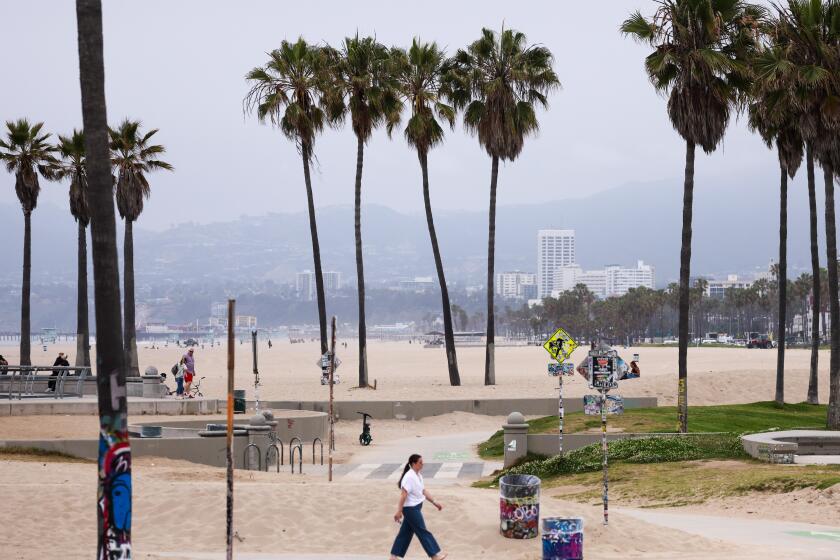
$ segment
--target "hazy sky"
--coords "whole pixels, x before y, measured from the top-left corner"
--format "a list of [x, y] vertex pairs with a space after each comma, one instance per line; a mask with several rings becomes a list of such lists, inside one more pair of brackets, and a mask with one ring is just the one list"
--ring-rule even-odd
[[[478, 37], [482, 25], [498, 29], [502, 24], [526, 32], [530, 42], [545, 44], [553, 53], [563, 89], [552, 96], [550, 110], [539, 114], [542, 127], [539, 136], [528, 140], [520, 158], [500, 169], [499, 205], [582, 196], [629, 182], [673, 179], [675, 188], [681, 188], [685, 146], [667, 120], [664, 99], [656, 95], [644, 75], [642, 61], [648, 50], [617, 33], [620, 22], [635, 8], [649, 15], [655, 4], [648, 0], [585, 2], [461, 2], [430, 0], [418, 3], [376, 1], [291, 3], [278, 1], [145, 0], [141, 2], [104, 1], [106, 84], [109, 122], [115, 123], [127, 116], [161, 130], [155, 139], [167, 147], [167, 160], [175, 166], [175, 173], [159, 172], [149, 177], [153, 191], [139, 226], [158, 229], [181, 221], [215, 222], [248, 214], [296, 211], [306, 208], [301, 163], [294, 146], [278, 132], [242, 114], [242, 99], [248, 88], [242, 77], [285, 38], [337, 44], [348, 34], [375, 34], [383, 44], [406, 46], [413, 36], [436, 41], [452, 53]], [[68, 0], [3, 1], [0, 12], [7, 55], [3, 62], [4, 83], [0, 90], [0, 120], [22, 117], [44, 122], [48, 131], [66, 133], [81, 125], [74, 1]], [[487, 207], [490, 159], [459, 125], [429, 157], [433, 208], [482, 210]], [[384, 131], [377, 131], [366, 150], [362, 201], [414, 212], [422, 210], [419, 165], [399, 132], [389, 141]], [[722, 176], [775, 180], [777, 166], [773, 155], [742, 123], [733, 123], [720, 150], [710, 158], [698, 151], [698, 185]], [[351, 129], [327, 130], [317, 141], [318, 167], [313, 178], [317, 205], [352, 204], [356, 148]], [[0, 203], [15, 202], [13, 177], [0, 170]], [[46, 184], [42, 200], [66, 205], [66, 185]]]

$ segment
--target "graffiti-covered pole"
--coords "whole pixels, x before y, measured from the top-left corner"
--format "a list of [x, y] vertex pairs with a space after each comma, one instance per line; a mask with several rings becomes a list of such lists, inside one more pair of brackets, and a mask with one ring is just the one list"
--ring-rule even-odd
[[608, 454], [607, 431], [607, 389], [600, 389], [601, 399], [601, 407], [602, 435], [603, 467], [603, 505], [604, 525], [608, 525]]
[[253, 364], [254, 384], [255, 404], [257, 413], [260, 409], [259, 390], [259, 378], [257, 349], [258, 335], [257, 330], [252, 330], [252, 342]]
[[564, 421], [563, 389], [563, 374], [561, 370], [561, 374], [558, 376], [559, 382], [558, 414], [559, 422], [559, 454], [562, 455], [563, 453], [563, 443]]
[[235, 342], [234, 335], [235, 313], [235, 300], [231, 299], [228, 302], [227, 362], [228, 375], [227, 382], [227, 422], [226, 445], [227, 484], [226, 503], [226, 560], [233, 560], [233, 473], [234, 469], [233, 460], [233, 402], [234, 380], [234, 364]]
[[334, 442], [334, 390], [335, 351], [336, 335], [336, 318], [334, 315], [331, 320], [331, 334], [330, 353], [329, 376], [329, 435], [328, 452], [329, 458], [328, 479], [331, 483], [333, 476], [333, 452], [335, 447]]

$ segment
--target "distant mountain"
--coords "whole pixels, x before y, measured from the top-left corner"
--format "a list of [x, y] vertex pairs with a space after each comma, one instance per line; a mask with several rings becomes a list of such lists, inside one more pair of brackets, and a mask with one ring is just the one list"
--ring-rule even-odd
[[[578, 261], [584, 268], [597, 268], [609, 263], [633, 264], [638, 258], [656, 266], [657, 285], [663, 286], [678, 278], [682, 195], [681, 181], [627, 185], [580, 199], [498, 207], [496, 269], [536, 271], [536, 230], [559, 227], [576, 229]], [[293, 281], [295, 272], [312, 267], [308, 222], [305, 212], [245, 217], [229, 222], [209, 224], [184, 223], [161, 232], [150, 231], [135, 227], [138, 292], [144, 284], [171, 283], [219, 283], [255, 280]], [[778, 194], [775, 184], [713, 184], [697, 179], [694, 210], [693, 275], [764, 270], [777, 253]], [[372, 283], [404, 277], [435, 275], [424, 215], [399, 213], [384, 207], [372, 205], [363, 208], [362, 228], [367, 282]], [[487, 221], [486, 211], [440, 211], [434, 215], [449, 281], [479, 285], [485, 282]], [[76, 227], [68, 211], [45, 204], [33, 214], [33, 282], [71, 282], [75, 279]], [[355, 281], [352, 207], [334, 206], [317, 210], [324, 269], [342, 271], [345, 283]], [[0, 204], [0, 283], [19, 284], [23, 218], [17, 206]], [[807, 193], [800, 177], [790, 188], [789, 256], [792, 272], [809, 268]]]

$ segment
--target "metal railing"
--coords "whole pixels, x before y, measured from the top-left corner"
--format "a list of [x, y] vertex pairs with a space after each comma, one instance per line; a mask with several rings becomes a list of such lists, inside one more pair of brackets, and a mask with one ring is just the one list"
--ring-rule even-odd
[[[62, 399], [66, 396], [73, 396], [81, 398], [84, 394], [84, 382], [91, 373], [91, 367], [5, 365], [0, 367], [0, 383], [8, 378], [8, 390], [4, 392], [8, 399], [39, 398], [51, 397], [55, 399]], [[54, 390], [45, 394], [35, 393], [35, 386], [37, 381], [46, 381], [53, 384]], [[75, 391], [69, 393], [65, 388], [68, 382], [76, 384]], [[50, 375], [38, 375], [39, 372], [50, 372]]]

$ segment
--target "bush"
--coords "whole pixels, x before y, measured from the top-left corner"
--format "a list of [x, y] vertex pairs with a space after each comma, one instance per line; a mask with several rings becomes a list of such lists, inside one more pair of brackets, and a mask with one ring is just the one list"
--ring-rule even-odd
[[[662, 437], [618, 440], [608, 443], [609, 460], [612, 464], [621, 462], [634, 464], [674, 462], [707, 459], [742, 459], [747, 457], [742, 447], [739, 436], [732, 434]], [[562, 455], [558, 455], [547, 459], [527, 462], [504, 470], [496, 477], [496, 481], [505, 474], [532, 474], [544, 479], [561, 475], [594, 472], [602, 469], [603, 455], [600, 444], [593, 444]]]

